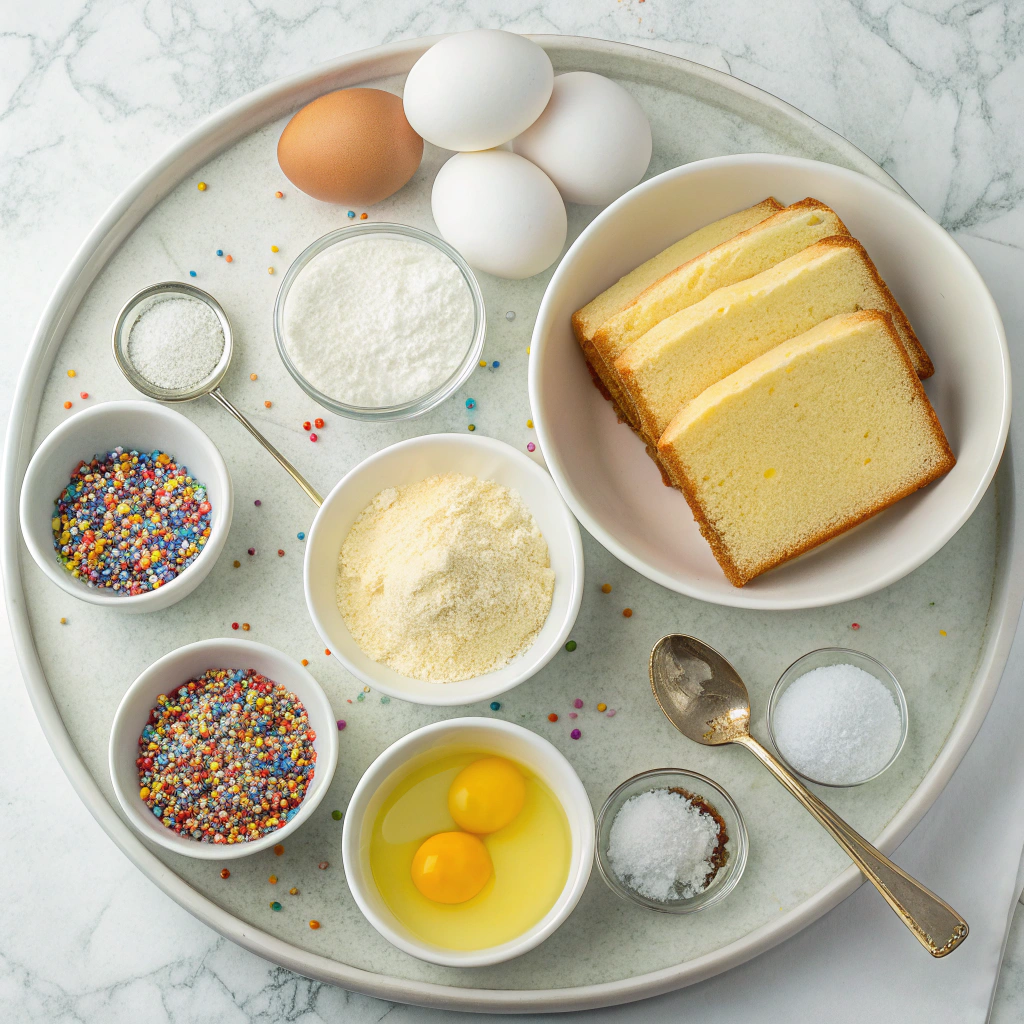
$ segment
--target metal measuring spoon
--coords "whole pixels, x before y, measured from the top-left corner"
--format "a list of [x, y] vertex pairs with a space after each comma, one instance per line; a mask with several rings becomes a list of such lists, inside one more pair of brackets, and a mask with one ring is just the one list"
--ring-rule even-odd
[[[139, 291], [126, 302], [115, 321], [112, 338], [113, 354], [119, 368], [132, 385], [143, 394], [158, 401], [171, 403], [188, 402], [207, 394], [216, 401], [247, 429], [290, 475], [318, 507], [322, 504], [322, 497], [297, 470], [222, 393], [219, 386], [228, 370], [232, 354], [232, 333], [230, 324], [222, 307], [210, 294], [192, 285], [173, 281], [154, 284]], [[217, 364], [205, 379], [188, 388], [168, 389], [155, 385], [140, 374], [128, 356], [129, 335], [140, 315], [157, 302], [175, 295], [199, 300], [211, 308], [218, 318], [224, 334], [224, 348]]]
[[877, 889], [922, 945], [935, 957], [943, 957], [957, 947], [969, 933], [967, 923], [952, 908], [884, 856], [806, 788], [749, 733], [750, 708], [747, 690], [736, 670], [721, 654], [694, 637], [673, 633], [658, 640], [652, 651], [649, 670], [652, 688], [659, 705], [672, 724], [687, 738], [705, 745], [739, 744], [751, 751], [788, 791], [818, 820]]

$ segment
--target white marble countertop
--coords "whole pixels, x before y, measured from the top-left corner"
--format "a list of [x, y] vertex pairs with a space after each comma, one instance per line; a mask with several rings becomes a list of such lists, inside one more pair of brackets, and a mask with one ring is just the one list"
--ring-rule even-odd
[[[1024, 213], [1024, 144], [1019, 97], [1024, 85], [1024, 5], [923, 0], [902, 4], [881, 0], [738, 0], [707, 6], [660, 0], [561, 0], [443, 3], [288, 0], [202, 4], [189, 0], [54, 0], [8, 7], [0, 31], [0, 212], [6, 331], [0, 341], [0, 414], [6, 420], [15, 378], [35, 321], [58, 277], [95, 220], [127, 183], [200, 118], [262, 84], [341, 53], [403, 38], [486, 25], [518, 31], [576, 33], [646, 45], [724, 70], [782, 97], [847, 137], [885, 167], [932, 215], [975, 247], [1019, 261]], [[0, 937], [0, 995], [12, 1018], [27, 1021], [302, 1021], [402, 1019], [421, 1019], [422, 1013], [316, 984], [267, 964], [206, 929], [160, 893], [110, 843], [75, 796], [45, 744], [20, 683], [5, 627], [0, 642], [6, 734], [0, 749], [5, 825], [0, 854], [5, 929]], [[992, 1020], [1015, 1020], [1024, 996], [1024, 922], [1017, 915]]]

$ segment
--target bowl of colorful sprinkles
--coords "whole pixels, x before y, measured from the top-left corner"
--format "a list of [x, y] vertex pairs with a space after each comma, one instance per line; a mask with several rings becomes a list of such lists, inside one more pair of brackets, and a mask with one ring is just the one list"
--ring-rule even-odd
[[150, 402], [128, 401], [102, 404], [71, 417], [48, 435], [31, 459], [22, 487], [20, 513], [23, 535], [36, 564], [62, 589], [81, 600], [130, 612], [153, 611], [170, 606], [193, 591], [211, 569], [227, 537], [233, 509], [232, 486], [225, 462], [211, 439], [182, 414]]
[[109, 747], [109, 765], [114, 790], [127, 819], [145, 837], [174, 852], [201, 859], [227, 859], [245, 856], [278, 844], [310, 816], [330, 786], [338, 756], [337, 724], [329, 700], [316, 680], [294, 660], [267, 645], [236, 639], [212, 639], [187, 645], [159, 659], [132, 683], [116, 711]]
[[736, 887], [745, 868], [748, 845], [747, 832], [738, 808], [727, 792], [706, 776], [685, 770], [664, 768], [643, 772], [623, 782], [608, 797], [597, 819], [597, 862], [600, 873], [613, 892], [624, 899], [658, 912], [682, 914], [703, 910], [720, 902]]

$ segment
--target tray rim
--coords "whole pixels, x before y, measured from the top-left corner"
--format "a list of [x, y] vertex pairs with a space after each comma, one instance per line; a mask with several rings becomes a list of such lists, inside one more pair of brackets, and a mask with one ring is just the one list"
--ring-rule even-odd
[[[715, 951], [678, 965], [626, 979], [565, 989], [532, 990], [467, 988], [379, 975], [296, 947], [240, 920], [197, 891], [155, 855], [118, 815], [88, 771], [60, 716], [34, 644], [22, 584], [18, 502], [40, 395], [60, 344], [84, 296], [122, 242], [183, 177], [264, 124], [329, 89], [401, 73], [442, 35], [406, 40], [352, 53], [264, 86], [204, 119], [127, 187], [89, 233], [56, 286], [39, 319], [17, 383], [4, 450], [2, 563], [7, 607], [16, 653], [33, 709], [49, 745], [80, 799], [119, 849], [168, 896], [214, 930], [261, 957], [307, 977], [387, 1000], [440, 1008], [490, 1012], [566, 1011], [620, 1004], [668, 992], [711, 977], [740, 964], [797, 933], [850, 895], [863, 881], [853, 864], [817, 893], [782, 916]], [[941, 792], [974, 739], [991, 704], [1013, 640], [1024, 595], [1024, 545], [1016, 538], [1012, 441], [1008, 440], [997, 476], [999, 549], [1011, 555], [997, 563], [988, 627], [973, 686], [944, 745], [919, 786], [878, 837], [878, 846], [889, 854], [909, 834]], [[639, 59], [698, 79], [776, 112], [840, 149], [864, 173], [906, 195], [900, 185], [851, 143], [784, 101], [727, 74], [675, 56], [634, 45], [578, 36], [530, 35], [547, 49]]]

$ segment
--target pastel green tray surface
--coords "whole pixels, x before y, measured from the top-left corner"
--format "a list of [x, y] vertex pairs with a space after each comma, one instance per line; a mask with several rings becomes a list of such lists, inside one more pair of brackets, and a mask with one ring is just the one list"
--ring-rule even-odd
[[[512, 963], [468, 972], [421, 963], [395, 949], [366, 923], [345, 886], [335, 809], [343, 809], [362, 771], [388, 744], [421, 725], [447, 717], [494, 714], [486, 704], [439, 711], [369, 694], [324, 651], [303, 604], [300, 531], [310, 528], [311, 503], [241, 428], [207, 399], [182, 407], [221, 447], [236, 485], [236, 513], [226, 548], [210, 576], [192, 596], [164, 613], [127, 617], [74, 601], [49, 584], [26, 556], [23, 576], [33, 631], [51, 690], [86, 766], [113, 804], [105, 757], [112, 715], [126, 687], [152, 660], [181, 645], [212, 636], [232, 636], [231, 621], [251, 623], [247, 636], [307, 659], [347, 726], [332, 788], [311, 821], [287, 842], [283, 857], [267, 853], [229, 863], [231, 879], [219, 878], [220, 865], [156, 852], [180, 877], [241, 920], [315, 953], [383, 975], [483, 988], [560, 988], [632, 977], [712, 952], [796, 907], [836, 877], [850, 862], [819, 827], [744, 750], [700, 748], [675, 734], [652, 700], [646, 674], [650, 645], [667, 631], [694, 633], [729, 656], [751, 688], [755, 734], [763, 740], [765, 703], [776, 677], [799, 655], [821, 646], [854, 646], [884, 661], [902, 682], [909, 706], [910, 733], [900, 760], [883, 778], [852, 791], [827, 791], [827, 801], [868, 836], [877, 835], [912, 794], [941, 748], [971, 687], [986, 631], [997, 555], [997, 501], [990, 491], [968, 523], [941, 552], [907, 579], [870, 598], [822, 610], [773, 613], [715, 607], [672, 593], [633, 573], [585, 534], [586, 593], [573, 636], [576, 652], [562, 652], [538, 676], [502, 697], [498, 715], [550, 738], [578, 770], [596, 810], [614, 786], [637, 771], [665, 765], [693, 769], [717, 779], [736, 799], [750, 831], [750, 856], [745, 875], [732, 896], [708, 912], [682, 918], [652, 914], [618, 900], [595, 873], [580, 904], [566, 924], [542, 946]], [[137, 397], [115, 368], [109, 346], [110, 327], [122, 302], [136, 290], [159, 279], [189, 279], [221, 300], [236, 330], [236, 353], [223, 389], [323, 493], [360, 460], [394, 441], [430, 432], [476, 430], [524, 449], [528, 441], [527, 353], [534, 317], [549, 274], [515, 283], [480, 275], [490, 323], [485, 355], [501, 367], [477, 371], [458, 395], [421, 419], [392, 425], [356, 424], [326, 413], [304, 397], [277, 358], [270, 324], [279, 277], [302, 248], [323, 233], [351, 222], [345, 209], [321, 204], [297, 192], [278, 171], [274, 150], [283, 121], [275, 121], [221, 155], [159, 203], [120, 249], [85, 298], [56, 357], [35, 428], [35, 444], [66, 416], [61, 403], [87, 389], [90, 403]], [[587, 66], [619, 77], [651, 117], [656, 143], [651, 175], [689, 160], [736, 152], [769, 150], [849, 164], [848, 151], [766, 108], [732, 97], [727, 110], [707, 83], [642, 59], [601, 57]], [[429, 184], [445, 155], [429, 146], [411, 185], [369, 212], [373, 221], [394, 220], [430, 229]], [[569, 211], [571, 241], [596, 212], [575, 206]], [[312, 445], [300, 424], [320, 414], [329, 422]], [[563, 53], [555, 69], [570, 70], [581, 61]], [[575, 722], [567, 717], [577, 696], [586, 703]], [[600, 700], [618, 712], [612, 719], [594, 710]], [[217, 248], [234, 256], [232, 265], [214, 255]], [[377, 83], [398, 92], [400, 78]]]

